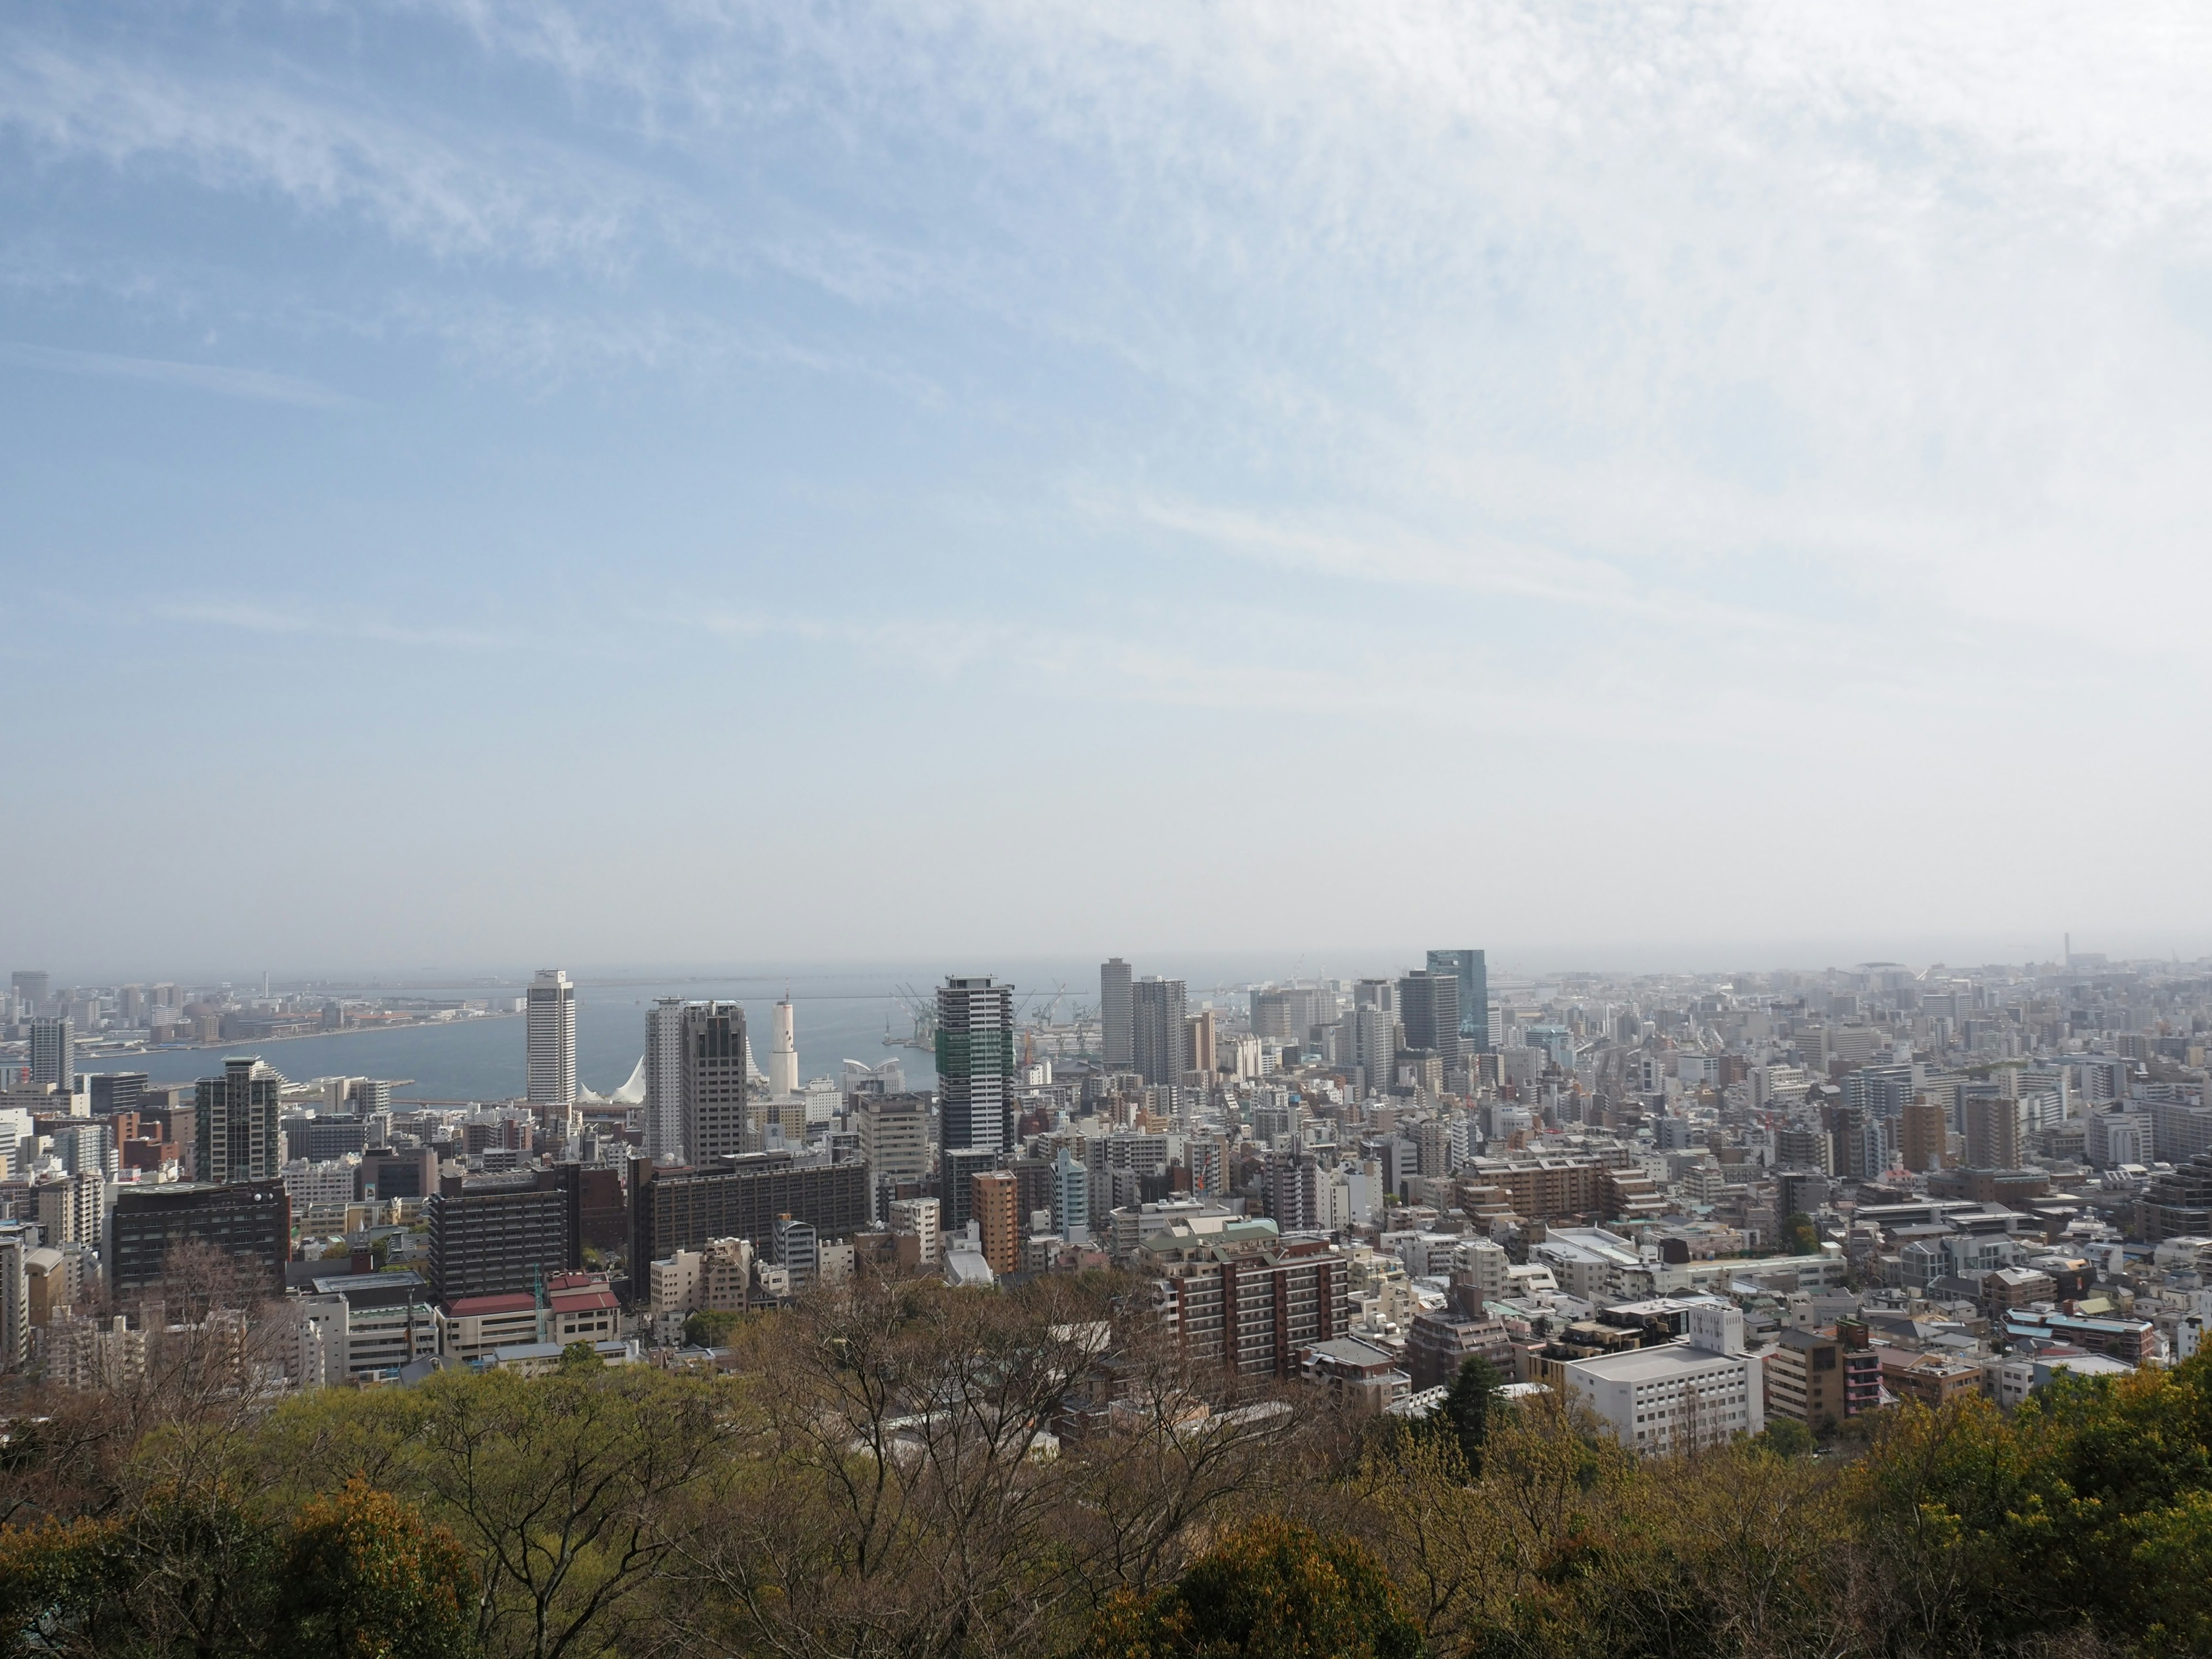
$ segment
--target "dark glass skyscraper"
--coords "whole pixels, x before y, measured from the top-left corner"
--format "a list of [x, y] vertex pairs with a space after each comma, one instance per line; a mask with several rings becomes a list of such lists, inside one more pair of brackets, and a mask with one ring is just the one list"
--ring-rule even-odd
[[1426, 970], [1432, 974], [1451, 974], [1457, 982], [1460, 1034], [1463, 1042], [1480, 1053], [1491, 1050], [1486, 954], [1482, 950], [1431, 950], [1426, 954]]
[[1467, 1040], [1462, 1035], [1462, 1022], [1456, 977], [1449, 969], [1431, 969], [1411, 973], [1398, 981], [1399, 1013], [1407, 1049], [1432, 1051], [1448, 1068], [1456, 1064]]

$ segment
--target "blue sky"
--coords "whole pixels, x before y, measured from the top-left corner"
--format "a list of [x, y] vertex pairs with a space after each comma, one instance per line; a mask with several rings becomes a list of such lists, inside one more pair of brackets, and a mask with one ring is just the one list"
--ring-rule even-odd
[[0, 667], [11, 688], [9, 953], [59, 969], [810, 960], [1125, 950], [1400, 950], [1469, 939], [1547, 963], [1675, 951], [2045, 952], [2066, 927], [2083, 948], [2212, 951], [2202, 837], [2212, 377], [2212, 39], [2198, 8], [2059, 6], [1002, 3], [40, 3], [0, 21]]

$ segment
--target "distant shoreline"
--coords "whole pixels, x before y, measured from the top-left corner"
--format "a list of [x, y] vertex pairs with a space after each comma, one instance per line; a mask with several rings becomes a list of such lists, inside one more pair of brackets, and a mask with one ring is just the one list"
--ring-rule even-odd
[[243, 1049], [291, 1042], [405, 1031], [418, 1031], [471, 1025], [524, 1017], [522, 1012], [508, 1011], [471, 1015], [465, 1019], [413, 1021], [403, 1024], [345, 1027], [334, 1030], [303, 1032], [285, 1036], [204, 1042], [171, 1043], [120, 1051], [94, 1049], [84, 1057], [97, 1060], [125, 1060], [149, 1055]]

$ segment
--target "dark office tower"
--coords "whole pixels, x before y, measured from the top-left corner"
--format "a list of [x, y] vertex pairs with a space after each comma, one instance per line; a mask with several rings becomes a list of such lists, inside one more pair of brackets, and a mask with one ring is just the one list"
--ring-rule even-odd
[[285, 1152], [281, 1132], [280, 1102], [283, 1077], [257, 1057], [227, 1058], [223, 1076], [198, 1081], [195, 1096], [196, 1175], [201, 1182], [221, 1183], [281, 1181]]
[[[749, 1155], [707, 1169], [676, 1170], [634, 1158], [630, 1166], [630, 1260], [649, 1264], [679, 1249], [697, 1251], [711, 1239], [742, 1237], [763, 1251], [773, 1244], [777, 1220], [786, 1218], [811, 1224], [820, 1241], [847, 1239], [869, 1226], [869, 1171], [861, 1162], [799, 1165], [786, 1152]], [[644, 1301], [651, 1275], [632, 1271], [629, 1291], [635, 1300]]]
[[1460, 1035], [1468, 1047], [1480, 1053], [1490, 1050], [1490, 1039], [1486, 952], [1481, 950], [1430, 951], [1426, 954], [1426, 969], [1431, 974], [1451, 974], [1457, 983]]
[[1132, 970], [1127, 963], [1117, 957], [1101, 965], [1100, 975], [1100, 1011], [1103, 1059], [1109, 1069], [1127, 1070], [1132, 1066]]
[[1130, 1066], [1149, 1085], [1177, 1085], [1191, 1066], [1188, 1046], [1186, 981], [1146, 975], [1132, 986], [1132, 1048]]
[[944, 1236], [955, 1238], [965, 1231], [968, 1223], [975, 1216], [973, 1176], [995, 1169], [999, 1155], [994, 1149], [945, 1149], [939, 1156], [939, 1190], [940, 1224]]
[[937, 992], [936, 1066], [940, 1107], [940, 1147], [947, 1150], [987, 1149], [995, 1153], [1011, 1152], [1014, 1137], [1015, 1031], [1011, 987], [995, 984], [989, 976], [948, 978]]
[[73, 1033], [70, 1018], [37, 1018], [32, 1022], [29, 1048], [31, 1080], [33, 1085], [51, 1085], [66, 1092], [74, 1092], [75, 1069]]
[[581, 1169], [578, 1164], [565, 1164], [533, 1172], [466, 1179], [425, 1200], [423, 1211], [430, 1229], [430, 1280], [441, 1301], [468, 1296], [520, 1292], [581, 1265]]
[[290, 1209], [286, 1190], [279, 1181], [228, 1185], [188, 1182], [121, 1184], [108, 1223], [110, 1249], [105, 1252], [111, 1292], [119, 1297], [161, 1281], [173, 1250], [186, 1243], [210, 1245], [262, 1274], [271, 1295], [282, 1294], [285, 1264], [290, 1251]]
[[1355, 982], [1353, 992], [1353, 1009], [1375, 1008], [1395, 1018], [1397, 1012], [1395, 982], [1387, 979], [1364, 978]]
[[679, 1081], [680, 1139], [684, 1155], [696, 1165], [721, 1156], [753, 1152], [749, 1129], [746, 1022], [741, 1004], [708, 1001], [685, 1005], [681, 1012], [683, 1048]]
[[89, 1076], [90, 1110], [97, 1116], [137, 1111], [145, 1094], [146, 1073], [94, 1073]]
[[27, 1005], [28, 1012], [34, 1015], [43, 1010], [49, 994], [50, 984], [48, 973], [34, 970], [15, 970], [11, 975], [11, 985], [15, 996]]
[[1398, 981], [1397, 990], [1405, 1045], [1408, 1049], [1433, 1051], [1447, 1070], [1457, 1064], [1462, 1048], [1457, 978], [1449, 972], [1414, 970]]

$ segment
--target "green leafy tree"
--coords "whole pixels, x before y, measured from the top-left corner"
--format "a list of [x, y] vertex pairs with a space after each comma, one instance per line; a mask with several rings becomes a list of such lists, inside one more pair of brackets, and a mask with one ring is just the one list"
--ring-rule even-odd
[[337, 1493], [312, 1499], [296, 1514], [287, 1553], [275, 1653], [300, 1659], [453, 1659], [471, 1650], [477, 1584], [465, 1553], [449, 1531], [426, 1524], [418, 1509], [356, 1477]]
[[1481, 1474], [1483, 1451], [1498, 1391], [1504, 1382], [1493, 1364], [1477, 1354], [1464, 1360], [1432, 1422], [1438, 1430], [1452, 1437], [1472, 1478]]
[[603, 1363], [592, 1343], [579, 1340], [568, 1343], [562, 1349], [557, 1363], [562, 1372], [593, 1371], [603, 1368]]
[[711, 1310], [694, 1312], [687, 1317], [683, 1329], [685, 1343], [694, 1346], [710, 1348], [726, 1346], [732, 1333], [743, 1321], [744, 1316], [733, 1310]]
[[1785, 1220], [1782, 1228], [1782, 1243], [1785, 1254], [1801, 1255], [1818, 1254], [1820, 1238], [1816, 1225], [1809, 1216], [1802, 1212], [1793, 1212]]
[[1418, 1659], [1423, 1639], [1377, 1559], [1354, 1539], [1327, 1536], [1279, 1517], [1264, 1516], [1226, 1534], [1172, 1586], [1147, 1601], [1127, 1596], [1109, 1604], [1092, 1628], [1092, 1659]]
[[1802, 1457], [1815, 1449], [1816, 1443], [1813, 1433], [1802, 1423], [1785, 1418], [1771, 1418], [1755, 1443], [1762, 1449], [1786, 1460]]

